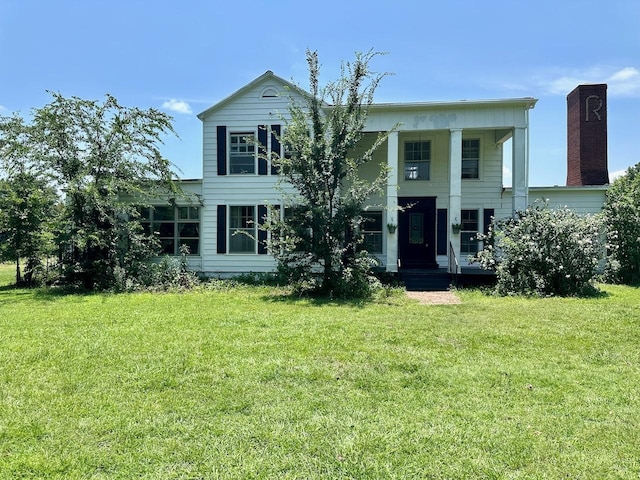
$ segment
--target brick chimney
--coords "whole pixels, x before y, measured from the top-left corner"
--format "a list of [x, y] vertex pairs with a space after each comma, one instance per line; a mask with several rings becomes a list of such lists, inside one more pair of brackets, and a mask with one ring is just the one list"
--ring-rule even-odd
[[607, 113], [606, 84], [596, 84], [592, 85], [578, 85], [567, 97], [567, 186], [602, 185], [609, 184], [607, 150]]

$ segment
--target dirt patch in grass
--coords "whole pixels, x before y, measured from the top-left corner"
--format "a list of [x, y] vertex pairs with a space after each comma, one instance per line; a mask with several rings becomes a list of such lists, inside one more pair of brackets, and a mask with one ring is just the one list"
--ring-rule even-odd
[[449, 291], [440, 291], [436, 292], [406, 292], [408, 297], [417, 300], [420, 304], [431, 305], [437, 305], [460, 304], [461, 302], [460, 298], [453, 292]]

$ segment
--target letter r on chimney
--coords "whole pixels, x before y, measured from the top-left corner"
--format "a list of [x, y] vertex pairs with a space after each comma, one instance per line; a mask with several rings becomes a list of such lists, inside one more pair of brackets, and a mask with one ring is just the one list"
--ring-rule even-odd
[[[589, 120], [589, 116], [590, 110], [596, 116], [598, 120], [602, 120], [600, 114], [598, 113], [603, 106], [603, 102], [601, 98], [597, 95], [591, 95], [586, 98], [585, 104], [586, 110], [586, 122], [590, 121]], [[590, 101], [597, 101], [597, 107], [590, 109]]]

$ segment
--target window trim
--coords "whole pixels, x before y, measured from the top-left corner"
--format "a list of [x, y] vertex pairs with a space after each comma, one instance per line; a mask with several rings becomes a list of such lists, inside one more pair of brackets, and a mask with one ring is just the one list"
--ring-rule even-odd
[[267, 85], [267, 86], [263, 88], [260, 94], [260, 99], [263, 100], [268, 100], [268, 101], [279, 98], [280, 97], [280, 93], [276, 87], [272, 85]]
[[[162, 239], [171, 239], [173, 243], [173, 253], [162, 252], [161, 255], [179, 256], [180, 252], [181, 240], [197, 241], [198, 248], [196, 253], [190, 251], [189, 256], [200, 256], [202, 243], [201, 230], [201, 207], [196, 205], [174, 205], [176, 206], [158, 204], [148, 206], [140, 207], [140, 217], [139, 222], [141, 226], [148, 225], [149, 232], [155, 234], [155, 226], [161, 224], [172, 224], [173, 228], [173, 235], [170, 237], [165, 235], [161, 237], [159, 230], [157, 238], [162, 242]], [[157, 208], [173, 208], [173, 218], [170, 220], [155, 220], [155, 213]], [[187, 236], [181, 237], [179, 226], [182, 224], [195, 224], [196, 228], [197, 236]], [[184, 208], [189, 208], [188, 212], [195, 208], [197, 218], [192, 218], [190, 214], [187, 218], [181, 218], [179, 210]], [[142, 214], [142, 210], [146, 210], [147, 215]]]
[[[361, 233], [363, 237], [363, 243], [366, 244], [366, 236], [369, 235], [373, 236], [379, 234], [380, 242], [380, 251], [372, 251], [368, 250], [369, 253], [375, 255], [383, 255], [384, 253], [385, 232], [384, 225], [384, 212], [381, 210], [366, 210], [361, 213], [363, 220], [360, 225]], [[371, 214], [380, 215], [380, 230], [370, 230], [366, 228], [365, 229], [367, 222], [364, 217]]]
[[[468, 138], [463, 138], [461, 146], [461, 180], [479, 180], [480, 178], [482, 150], [482, 143], [480, 137], [472, 137]], [[464, 142], [467, 141], [478, 141], [478, 151], [477, 158], [465, 158], [465, 153]], [[476, 176], [465, 176], [465, 172], [464, 165], [465, 160], [469, 161], [474, 159], [476, 162]]]
[[[433, 143], [431, 139], [413, 139], [405, 139], [403, 142], [403, 153], [402, 157], [403, 161], [403, 175], [404, 181], [412, 182], [419, 181], [431, 181], [431, 168], [433, 148]], [[429, 159], [409, 160], [407, 158], [407, 144], [428, 144]], [[419, 175], [415, 178], [411, 178], [407, 173], [408, 163], [416, 164], [419, 174], [419, 164], [426, 165], [426, 174], [427, 178], [420, 178]], [[422, 145], [419, 150], [422, 151]]]
[[[250, 204], [234, 204], [227, 206], [227, 214], [228, 222], [226, 227], [227, 243], [227, 254], [236, 255], [257, 255], [257, 233], [258, 223], [257, 214], [258, 206]], [[237, 208], [252, 208], [253, 210], [252, 220], [250, 220], [253, 225], [251, 234], [248, 232], [253, 242], [253, 251], [233, 251], [234, 244], [233, 243], [234, 231], [246, 231], [250, 230], [249, 228], [235, 227], [231, 226], [234, 220], [232, 210]]]
[[[233, 176], [258, 175], [258, 165], [257, 144], [258, 133], [255, 128], [233, 128], [235, 129], [228, 128], [227, 135], [227, 174]], [[253, 138], [249, 141], [245, 142], [245, 144], [253, 149], [253, 172], [232, 172], [233, 164], [232, 160], [234, 157], [232, 150], [232, 139], [235, 137], [245, 138], [250, 136]]]
[[[477, 236], [479, 232], [480, 224], [480, 209], [461, 209], [461, 221], [462, 227], [460, 233], [460, 254], [468, 256], [474, 255], [480, 250], [480, 244]], [[469, 228], [470, 221], [464, 218], [466, 212], [475, 212], [476, 217], [475, 222], [476, 229], [474, 230]], [[467, 244], [467, 242], [462, 240], [464, 236], [471, 234], [468, 243], [470, 245], [475, 245], [475, 251], [463, 250], [463, 246]]]

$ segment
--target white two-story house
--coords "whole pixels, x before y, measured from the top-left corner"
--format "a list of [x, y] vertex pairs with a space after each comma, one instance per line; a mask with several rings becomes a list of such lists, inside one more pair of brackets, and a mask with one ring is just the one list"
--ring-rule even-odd
[[[479, 248], [476, 233], [486, 231], [491, 217], [502, 218], [527, 207], [531, 200], [528, 180], [529, 162], [529, 111], [536, 105], [536, 98], [524, 98], [473, 101], [375, 104], [370, 107], [363, 142], [372, 142], [379, 132], [391, 131], [387, 141], [362, 171], [364, 177], [374, 177], [382, 164], [389, 165], [390, 172], [384, 197], [371, 199], [365, 226], [369, 249], [377, 255], [384, 270], [391, 272], [409, 268], [444, 268], [455, 274]], [[226, 276], [241, 273], [274, 271], [275, 263], [265, 246], [266, 233], [259, 228], [268, 206], [282, 204], [281, 193], [276, 187], [278, 171], [258, 154], [259, 147], [282, 154], [282, 146], [273, 132], [281, 132], [287, 117], [290, 98], [300, 95], [298, 89], [283, 79], [269, 71], [197, 116], [203, 123], [203, 177], [201, 181], [184, 181], [183, 186], [199, 200], [191, 205], [168, 207], [170, 220], [166, 220], [165, 253], [176, 253], [180, 242], [191, 246], [193, 268], [211, 276]], [[585, 197], [583, 211], [597, 211], [602, 205], [605, 187], [593, 189], [554, 187], [540, 192], [540, 196], [556, 196], [558, 204]], [[512, 188], [503, 187], [503, 153], [507, 139], [511, 149]], [[149, 215], [159, 215], [157, 209]]]

